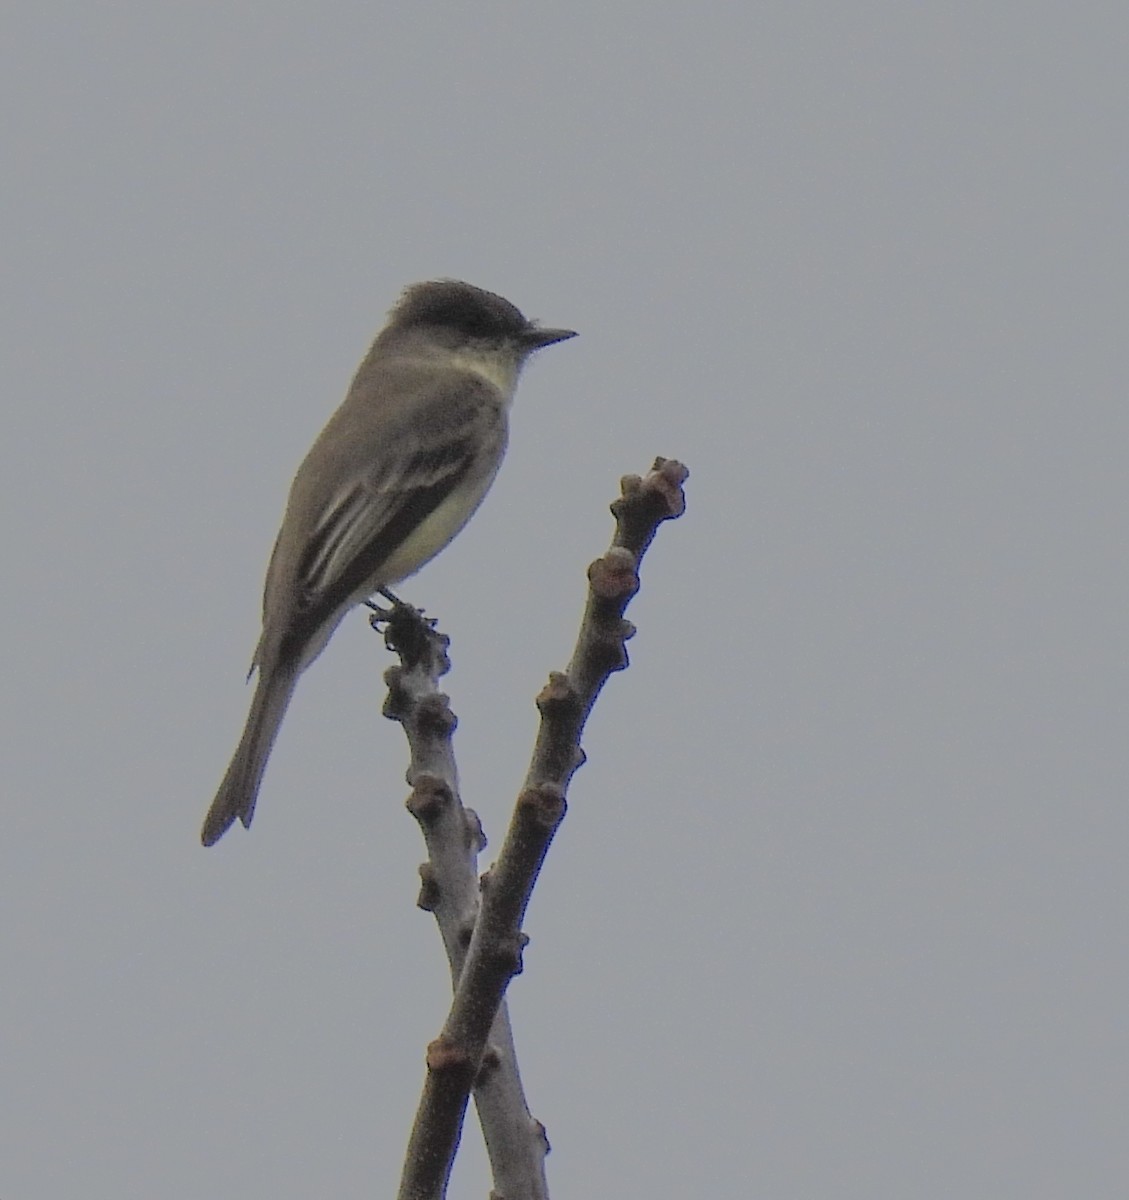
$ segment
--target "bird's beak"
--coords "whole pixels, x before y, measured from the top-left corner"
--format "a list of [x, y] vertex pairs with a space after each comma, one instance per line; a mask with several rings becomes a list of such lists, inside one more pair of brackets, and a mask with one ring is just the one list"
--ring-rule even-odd
[[525, 348], [530, 351], [536, 350], [577, 336], [576, 331], [564, 329], [546, 328], [531, 326], [521, 334], [521, 341]]

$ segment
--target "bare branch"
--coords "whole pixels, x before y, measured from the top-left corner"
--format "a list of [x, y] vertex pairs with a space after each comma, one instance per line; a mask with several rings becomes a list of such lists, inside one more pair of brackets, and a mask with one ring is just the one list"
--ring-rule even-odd
[[[396, 601], [394, 609], [376, 612], [372, 624], [387, 622], [386, 643], [399, 654], [402, 663], [384, 673], [389, 690], [383, 713], [402, 724], [409, 743], [411, 758], [407, 778], [412, 790], [406, 805], [421, 827], [429, 859], [420, 868], [421, 888], [417, 903], [436, 917], [455, 983], [461, 971], [480, 902], [476, 857], [486, 842], [476, 813], [461, 804], [452, 738], [457, 723], [445, 695], [438, 690], [438, 680], [449, 670], [448, 639], [408, 606]], [[543, 1163], [548, 1149], [543, 1127], [530, 1114], [521, 1084], [507, 1008], [503, 1002], [496, 1013], [473, 1094], [492, 1170], [495, 1195], [549, 1200]]]
[[[647, 477], [627, 476], [621, 481], [621, 497], [611, 505], [617, 524], [610, 549], [589, 568], [589, 595], [576, 646], [567, 673], [553, 673], [537, 700], [542, 720], [529, 767], [499, 858], [483, 880], [481, 906], [447, 1021], [438, 1038], [428, 1047], [428, 1073], [411, 1137], [399, 1194], [400, 1200], [439, 1200], [444, 1195], [463, 1120], [469, 1090], [483, 1056], [489, 1031], [511, 977], [520, 971], [526, 939], [520, 928], [530, 896], [553, 836], [564, 815], [568, 782], [584, 760], [579, 738], [595, 700], [611, 672], [628, 666], [625, 642], [635, 631], [622, 615], [639, 586], [638, 567], [660, 524], [684, 512], [683, 486], [689, 471], [679, 462], [659, 458]], [[517, 1200], [503, 1191], [503, 1200]]]

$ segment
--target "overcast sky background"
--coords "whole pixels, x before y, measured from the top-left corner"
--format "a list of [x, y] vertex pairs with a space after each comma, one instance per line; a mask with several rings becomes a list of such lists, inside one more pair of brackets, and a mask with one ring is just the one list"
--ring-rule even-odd
[[[449, 981], [432, 919], [413, 908], [423, 844], [405, 810], [403, 736], [379, 715], [388, 654], [355, 615], [301, 684], [266, 778], [254, 827], [203, 851], [197, 830], [243, 725], [263, 574], [291, 475], [404, 284], [435, 276], [467, 278], [582, 336], [541, 354], [524, 375], [502, 476], [464, 536], [403, 590], [450, 633], [463, 793], [498, 846], [535, 732], [534, 694], [571, 651], [590, 561], [606, 548], [618, 478], [665, 454], [689, 464], [688, 515], [663, 529], [645, 565], [629, 671], [612, 679], [590, 722], [584, 767], [528, 914], [526, 972], [509, 990], [529, 1101], [553, 1142], [549, 1183], [559, 1196], [1122, 1198], [1128, 1189], [1129, 655], [1125, 16], [1119, 5], [1026, 3], [180, 4], [62, 0], [9, 12], [0, 39], [4, 174], [2, 510], [7, 601], [2, 626], [5, 821], [0, 839], [0, 1194], [6, 1200], [366, 1197], [391, 1194]], [[489, 1174], [471, 1121], [451, 1194], [485, 1196]]]

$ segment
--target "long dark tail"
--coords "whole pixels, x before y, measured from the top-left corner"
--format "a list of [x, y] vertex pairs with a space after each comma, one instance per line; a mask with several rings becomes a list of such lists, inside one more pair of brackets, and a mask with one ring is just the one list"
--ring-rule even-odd
[[214, 844], [238, 818], [246, 828], [250, 826], [261, 780], [274, 742], [297, 682], [297, 674], [292, 668], [276, 666], [270, 669], [260, 669], [256, 690], [241, 740], [203, 824], [201, 839], [205, 847]]

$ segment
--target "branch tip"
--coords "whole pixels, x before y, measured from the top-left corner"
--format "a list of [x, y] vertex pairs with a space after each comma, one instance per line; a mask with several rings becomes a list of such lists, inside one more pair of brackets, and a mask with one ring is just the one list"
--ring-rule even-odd
[[656, 457], [651, 472], [644, 481], [644, 487], [649, 487], [665, 496], [668, 500], [672, 518], [681, 515], [685, 508], [685, 497], [682, 488], [689, 477], [689, 469], [678, 460]]
[[645, 478], [630, 475], [621, 478], [621, 497], [612, 503], [611, 510], [617, 521], [623, 519], [634, 510], [645, 509], [656, 503], [661, 506], [662, 511], [655, 514], [655, 521], [677, 518], [685, 511], [685, 497], [682, 486], [689, 477], [689, 470], [678, 460], [657, 457], [651, 470]]

